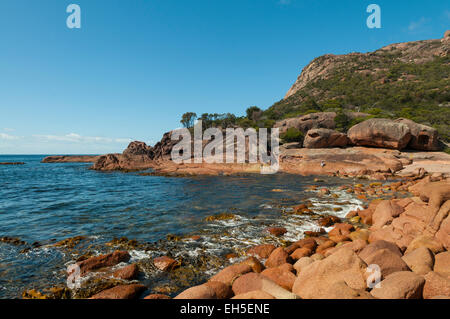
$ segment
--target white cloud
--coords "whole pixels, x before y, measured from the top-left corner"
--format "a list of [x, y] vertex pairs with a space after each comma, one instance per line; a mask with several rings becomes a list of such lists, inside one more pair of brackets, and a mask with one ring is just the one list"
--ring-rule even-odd
[[41, 140], [50, 141], [64, 142], [81, 143], [128, 143], [133, 140], [129, 138], [114, 138], [100, 137], [82, 136], [76, 133], [70, 133], [65, 135], [38, 135], [36, 134], [32, 136]]
[[11, 132], [15, 131], [15, 129], [9, 128], [3, 128], [3, 130], [7, 132]]
[[4, 133], [0, 133], [0, 139], [9, 140], [15, 140], [20, 139], [18, 138], [20, 137], [11, 135]]
[[429, 20], [423, 17], [416, 21], [413, 21], [409, 24], [408, 29], [408, 30], [412, 32], [421, 30], [425, 26], [428, 21]]

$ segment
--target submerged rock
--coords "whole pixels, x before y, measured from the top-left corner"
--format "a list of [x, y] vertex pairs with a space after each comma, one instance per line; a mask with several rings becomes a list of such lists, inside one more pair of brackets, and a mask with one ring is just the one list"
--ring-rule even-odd
[[156, 258], [153, 261], [155, 267], [162, 271], [169, 271], [175, 268], [175, 267], [180, 264], [175, 260], [167, 256], [164, 256]]
[[83, 276], [87, 273], [91, 271], [105, 267], [113, 266], [118, 264], [121, 262], [127, 262], [131, 257], [127, 251], [116, 251], [109, 254], [92, 257], [83, 261], [76, 263], [80, 270], [80, 275]]

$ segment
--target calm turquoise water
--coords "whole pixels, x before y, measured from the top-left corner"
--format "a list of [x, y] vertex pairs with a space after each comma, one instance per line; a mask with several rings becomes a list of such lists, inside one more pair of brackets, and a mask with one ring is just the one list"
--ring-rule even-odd
[[[53, 242], [78, 235], [87, 236], [98, 253], [109, 250], [103, 244], [114, 238], [125, 237], [151, 243], [164, 240], [169, 233], [182, 236], [201, 234], [203, 239], [199, 242], [184, 240], [170, 253], [175, 256], [183, 256], [186, 260], [198, 258], [202, 254], [220, 255], [246, 247], [251, 244], [277, 240], [266, 236], [263, 231], [266, 226], [285, 226], [288, 230], [285, 238], [295, 240], [303, 237], [303, 230], [315, 228], [314, 222], [308, 218], [283, 214], [283, 210], [308, 198], [313, 202], [318, 213], [332, 213], [332, 207], [343, 207], [342, 215], [360, 205], [359, 201], [342, 192], [339, 199], [317, 197], [315, 193], [305, 191], [306, 186], [315, 184], [312, 177], [303, 177], [283, 174], [225, 177], [170, 178], [115, 172], [107, 173], [88, 170], [89, 164], [70, 163], [54, 164], [39, 163], [45, 156], [0, 156], [0, 162], [26, 162], [23, 166], [0, 166], [0, 236], [17, 237], [28, 243], [38, 242], [44, 246], [20, 254], [24, 247], [0, 242], [0, 298], [14, 298], [19, 296], [23, 290], [33, 287], [42, 288], [65, 280], [64, 268], [77, 257], [76, 253], [68, 253], [61, 249], [48, 246]], [[231, 211], [238, 217], [234, 220], [209, 223], [204, 221], [205, 216]], [[140, 260], [167, 253], [162, 247], [160, 252], [132, 251], [133, 260]], [[326, 185], [337, 192], [337, 186], [352, 182], [327, 177]], [[150, 271], [144, 275], [150, 284], [156, 284], [154, 278], [161, 278], [161, 274], [154, 275]], [[218, 270], [212, 266], [211, 273]], [[273, 189], [283, 189], [274, 193]]]

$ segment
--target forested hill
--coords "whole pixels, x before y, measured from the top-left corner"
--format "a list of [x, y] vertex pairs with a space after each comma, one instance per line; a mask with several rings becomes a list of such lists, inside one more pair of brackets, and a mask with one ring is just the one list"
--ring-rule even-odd
[[448, 30], [442, 39], [393, 44], [369, 53], [353, 53], [342, 55], [336, 55], [328, 54], [315, 59], [305, 67], [295, 83], [290, 89], [283, 100], [276, 103], [262, 114], [261, 119], [277, 120], [313, 112], [329, 111], [344, 112], [348, 110], [368, 113], [375, 117], [397, 118], [402, 117], [411, 119], [419, 123], [426, 124], [437, 128], [442, 138], [448, 142], [450, 138], [450, 60], [449, 56], [450, 40], [450, 34]]

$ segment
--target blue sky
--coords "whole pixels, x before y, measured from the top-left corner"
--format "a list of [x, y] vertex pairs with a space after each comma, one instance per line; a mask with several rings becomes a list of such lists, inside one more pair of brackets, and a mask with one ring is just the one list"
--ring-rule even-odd
[[[450, 2], [440, 0], [419, 1], [409, 0], [383, 1], [343, 0], [339, 1], [293, 0], [46, 0], [40, 1], [2, 0], [0, 6], [0, 154], [90, 154], [122, 151], [130, 140], [141, 140], [153, 145], [163, 133], [180, 126], [179, 119], [185, 111], [220, 113], [230, 112], [243, 115], [247, 107], [253, 104], [265, 109], [282, 98], [304, 67], [314, 58], [326, 53], [368, 52], [391, 43], [442, 37], [446, 29], [450, 29]], [[382, 29], [368, 29], [366, 7], [372, 3], [381, 5]], [[73, 2], [81, 7], [82, 29], [68, 29], [66, 7]]]

